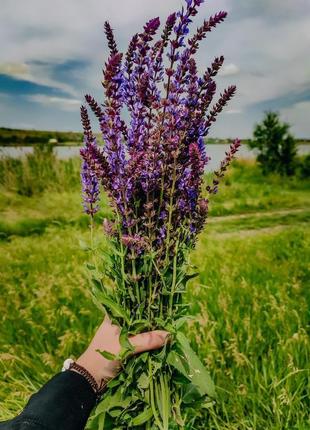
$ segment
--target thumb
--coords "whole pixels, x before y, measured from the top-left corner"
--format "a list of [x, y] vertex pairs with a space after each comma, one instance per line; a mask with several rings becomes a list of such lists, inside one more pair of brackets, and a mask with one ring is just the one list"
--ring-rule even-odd
[[156, 331], [147, 332], [136, 335], [129, 338], [130, 342], [135, 349], [136, 354], [160, 348], [166, 343], [170, 333], [162, 330], [154, 330]]

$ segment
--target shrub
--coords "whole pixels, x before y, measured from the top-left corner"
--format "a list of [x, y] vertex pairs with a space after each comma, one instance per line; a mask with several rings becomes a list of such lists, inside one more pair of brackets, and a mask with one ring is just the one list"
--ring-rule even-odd
[[276, 172], [282, 175], [294, 175], [296, 168], [296, 156], [297, 152], [296, 147], [296, 142], [294, 138], [289, 132], [290, 125], [286, 123], [281, 123], [278, 113], [269, 111], [265, 113], [262, 123], [256, 125], [254, 132], [254, 139], [249, 141], [249, 146], [258, 150], [257, 160], [261, 166], [263, 173], [266, 174]]
[[65, 189], [69, 189], [73, 187], [78, 187], [79, 183], [79, 170], [80, 164], [77, 159], [61, 160], [56, 157], [53, 151], [53, 145], [42, 144], [35, 145], [32, 153], [28, 154], [24, 157], [17, 159], [6, 157], [0, 158], [0, 185], [7, 190], [16, 192], [21, 195], [31, 197], [32, 195], [39, 194], [49, 189], [61, 191]]
[[300, 158], [298, 164], [298, 176], [302, 179], [308, 179], [310, 176], [310, 154], [307, 154], [309, 155]]

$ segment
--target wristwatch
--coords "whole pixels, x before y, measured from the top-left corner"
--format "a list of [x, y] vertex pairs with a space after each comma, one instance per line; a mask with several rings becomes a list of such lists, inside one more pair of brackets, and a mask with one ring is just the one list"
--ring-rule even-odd
[[90, 385], [95, 393], [97, 397], [97, 399], [100, 398], [106, 386], [110, 379], [108, 378], [102, 378], [100, 385], [96, 382], [95, 378], [91, 375], [89, 371], [82, 366], [76, 363], [73, 359], [69, 358], [65, 360], [63, 364], [62, 371], [74, 371], [84, 377]]

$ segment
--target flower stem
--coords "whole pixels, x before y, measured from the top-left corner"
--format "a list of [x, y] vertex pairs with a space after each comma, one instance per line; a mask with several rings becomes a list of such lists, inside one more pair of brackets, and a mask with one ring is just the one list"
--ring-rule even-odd
[[179, 241], [176, 242], [175, 254], [173, 260], [173, 274], [171, 290], [169, 298], [169, 316], [172, 317], [173, 309], [173, 305], [176, 282], [177, 268], [177, 263], [178, 251]]
[[167, 228], [166, 251], [165, 260], [166, 264], [168, 263], [170, 244], [170, 236], [171, 224], [173, 208], [173, 201], [175, 188], [176, 180], [176, 156], [174, 160], [173, 171], [173, 176], [171, 189], [169, 203], [168, 223]]
[[150, 384], [150, 402], [154, 418], [156, 424], [159, 428], [161, 430], [166, 430], [162, 425], [161, 421], [159, 417], [155, 402], [155, 398], [154, 385], [155, 383], [152, 370], [152, 363], [150, 355], [149, 354], [148, 361], [149, 378]]

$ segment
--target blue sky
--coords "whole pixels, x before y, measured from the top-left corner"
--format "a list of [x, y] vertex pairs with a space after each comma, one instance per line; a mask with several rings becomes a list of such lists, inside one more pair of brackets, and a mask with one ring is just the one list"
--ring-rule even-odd
[[[141, 29], [146, 20], [159, 15], [162, 21], [171, 11], [179, 9], [182, 4], [182, 0], [121, 0], [117, 1], [99, 0], [28, 0], [24, 2], [17, 0], [1, 0], [0, 25], [0, 126], [43, 129], [80, 130], [79, 107], [85, 93], [91, 93], [100, 101], [102, 97], [100, 84], [102, 67], [107, 55], [103, 31], [103, 22], [108, 19], [114, 27], [120, 48], [125, 50], [130, 36]], [[202, 73], [216, 55], [225, 54], [225, 66], [218, 80], [219, 91], [232, 83], [237, 84], [238, 92], [233, 101], [219, 119], [210, 135], [220, 137], [249, 137], [254, 124], [260, 120], [265, 110], [270, 109], [279, 111], [282, 118], [292, 124], [292, 131], [299, 137], [310, 137], [310, 0], [208, 0], [201, 6], [199, 15], [193, 26], [195, 27], [205, 18], [219, 10], [227, 10], [229, 15], [225, 23], [212, 32], [201, 46], [198, 56], [199, 67]]]

